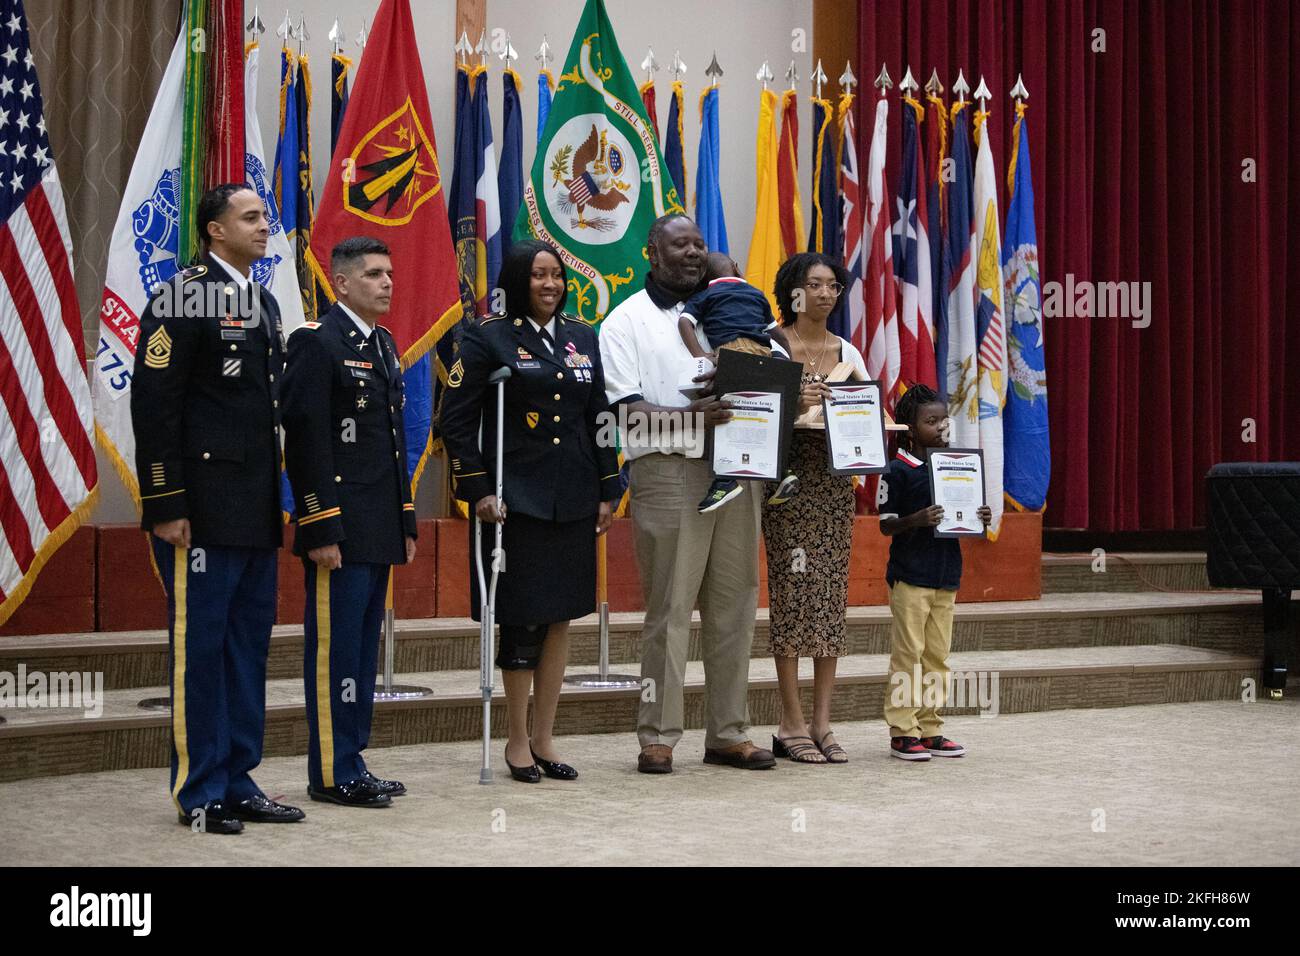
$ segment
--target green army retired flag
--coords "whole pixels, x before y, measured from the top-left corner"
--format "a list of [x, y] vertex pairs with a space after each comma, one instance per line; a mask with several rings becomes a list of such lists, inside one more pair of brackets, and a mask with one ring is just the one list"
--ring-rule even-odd
[[661, 156], [638, 88], [618, 47], [603, 0], [588, 0], [566, 58], [513, 232], [514, 239], [537, 237], [559, 248], [568, 271], [568, 311], [596, 327], [622, 299], [639, 290], [648, 265], [645, 242], [650, 225], [667, 212], [685, 212]]

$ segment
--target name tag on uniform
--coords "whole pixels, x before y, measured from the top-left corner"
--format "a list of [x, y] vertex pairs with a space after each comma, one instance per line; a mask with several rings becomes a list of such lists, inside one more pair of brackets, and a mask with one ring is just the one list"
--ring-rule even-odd
[[223, 341], [244, 341], [247, 337], [247, 332], [242, 328], [222, 328], [220, 331], [220, 336]]
[[532, 360], [530, 361], [521, 359], [517, 361], [517, 368], [521, 369], [540, 369], [540, 362], [536, 360]]

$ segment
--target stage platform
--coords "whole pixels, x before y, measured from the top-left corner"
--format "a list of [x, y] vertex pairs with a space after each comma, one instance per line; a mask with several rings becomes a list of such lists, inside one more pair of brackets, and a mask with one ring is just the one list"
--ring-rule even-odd
[[[970, 705], [953, 713], [974, 713], [996, 675], [996, 709], [1002, 714], [1243, 698], [1243, 688], [1259, 677], [1263, 626], [1256, 592], [1136, 590], [1140, 587], [1195, 586], [1204, 577], [1204, 555], [1109, 555], [1106, 574], [1093, 572], [1091, 556], [1043, 556], [1044, 596], [1038, 600], [958, 603], [951, 666], [969, 676]], [[0, 670], [102, 672], [107, 692], [102, 716], [88, 719], [80, 710], [7, 709], [0, 730], [0, 782], [31, 777], [166, 766], [170, 717], [136, 706], [143, 697], [166, 696], [166, 632], [146, 631], [0, 638]], [[395, 653], [397, 680], [433, 687], [430, 699], [377, 704], [371, 749], [478, 738], [482, 703], [477, 689], [478, 625], [461, 617], [398, 621]], [[889, 609], [868, 605], [848, 610], [849, 654], [841, 660], [833, 713], [836, 721], [878, 719], [887, 685]], [[268, 660], [267, 757], [303, 755], [307, 737], [303, 706], [301, 625], [277, 625]], [[559, 709], [557, 731], [567, 734], [633, 734], [637, 692], [565, 689]], [[754, 723], [776, 722], [778, 700], [773, 664], [767, 652], [767, 611], [760, 610], [752, 653], [750, 707]], [[638, 674], [641, 612], [618, 612], [611, 620], [611, 661], [615, 670]], [[574, 623], [569, 672], [592, 672], [597, 659], [598, 625], [594, 616]], [[697, 633], [687, 674], [687, 727], [702, 726], [704, 690]], [[494, 734], [504, 730], [505, 707], [494, 707]], [[811, 661], [803, 661], [806, 698], [811, 695]], [[1082, 587], [1099, 579], [1115, 590], [1090, 592]]]

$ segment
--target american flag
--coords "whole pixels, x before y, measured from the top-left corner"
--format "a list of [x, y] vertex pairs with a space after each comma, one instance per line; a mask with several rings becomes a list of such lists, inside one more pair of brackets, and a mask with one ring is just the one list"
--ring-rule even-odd
[[20, 0], [0, 0], [0, 466], [0, 624], [4, 623], [24, 599], [49, 556], [74, 532], [94, 503], [98, 485], [92, 436], [93, 416], [83, 353], [81, 321], [72, 272], [72, 249], [59, 179], [51, 152], [25, 16]]

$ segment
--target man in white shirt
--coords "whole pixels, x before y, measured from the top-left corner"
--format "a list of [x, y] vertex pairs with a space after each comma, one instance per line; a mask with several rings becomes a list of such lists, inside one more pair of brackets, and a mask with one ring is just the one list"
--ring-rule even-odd
[[728, 507], [700, 515], [696, 507], [712, 480], [710, 465], [703, 459], [703, 431], [730, 418], [729, 406], [709, 393], [691, 401], [680, 390], [682, 372], [693, 361], [677, 326], [685, 299], [695, 291], [703, 275], [708, 250], [695, 223], [681, 214], [662, 217], [651, 228], [647, 242], [651, 267], [644, 290], [628, 298], [606, 318], [601, 328], [600, 346], [608, 399], [627, 426], [621, 430], [624, 453], [630, 461], [631, 506], [646, 612], [642, 636], [642, 677], [651, 681], [643, 694], [638, 717], [639, 771], [647, 773], [671, 773], [673, 748], [683, 735], [684, 685], [692, 611], [698, 599], [701, 616], [701, 642], [707, 684], [705, 762], [751, 769], [767, 769], [776, 765], [772, 752], [756, 747], [748, 738], [748, 673], [758, 595], [759, 499], [752, 494]]

